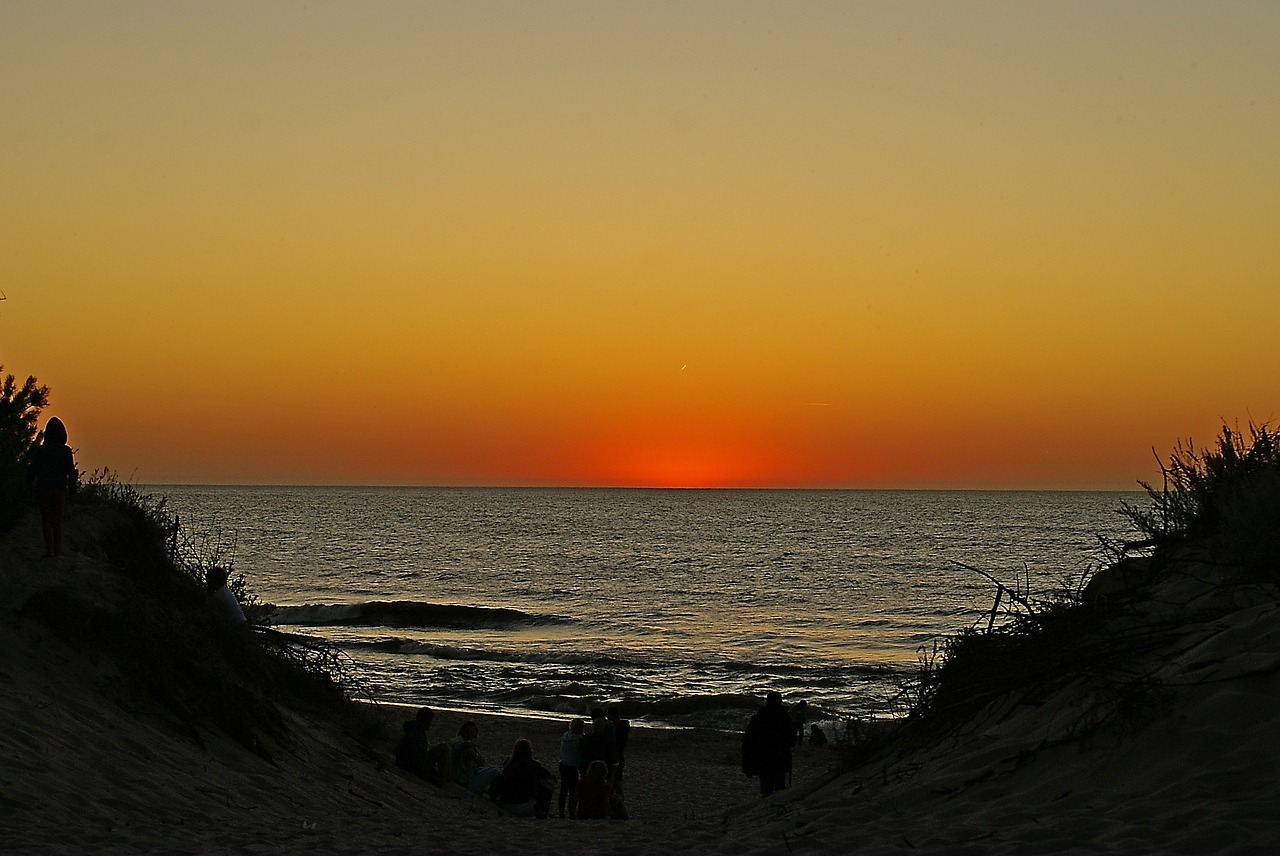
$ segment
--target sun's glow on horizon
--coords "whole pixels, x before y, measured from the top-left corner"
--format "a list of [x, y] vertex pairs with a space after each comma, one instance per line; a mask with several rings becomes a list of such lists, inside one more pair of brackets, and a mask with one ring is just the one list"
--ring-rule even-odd
[[1280, 419], [1273, 325], [1280, 312], [1280, 159], [1280, 6], [1127, 5], [811, 4], [802, 11], [713, 2], [671, 7], [599, 6], [587, 17], [567, 6], [255, 4], [232, 1], [213, 9], [177, 5], [11, 4], [0, 8], [5, 203], [0, 209], [0, 363], [48, 383], [85, 467], [109, 466], [148, 482], [718, 487], [1132, 487], [1179, 438], [1211, 438], [1223, 420]]

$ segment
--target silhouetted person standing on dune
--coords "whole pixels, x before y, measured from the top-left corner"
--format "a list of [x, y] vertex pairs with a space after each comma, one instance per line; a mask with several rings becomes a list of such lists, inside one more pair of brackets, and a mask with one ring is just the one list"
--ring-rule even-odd
[[67, 444], [68, 434], [60, 418], [54, 417], [49, 420], [43, 433], [43, 440], [34, 450], [31, 466], [40, 509], [46, 557], [60, 557], [61, 549], [63, 515], [67, 496], [75, 491], [78, 475], [72, 451]]

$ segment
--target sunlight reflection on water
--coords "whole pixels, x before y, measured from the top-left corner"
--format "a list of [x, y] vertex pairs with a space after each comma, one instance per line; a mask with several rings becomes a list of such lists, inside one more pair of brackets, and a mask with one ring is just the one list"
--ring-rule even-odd
[[262, 600], [282, 605], [408, 601], [521, 610], [529, 622], [465, 628], [348, 626], [310, 628], [344, 646], [380, 696], [394, 701], [573, 710], [600, 700], [623, 698], [635, 709], [687, 710], [714, 719], [715, 703], [777, 687], [832, 713], [871, 712], [915, 666], [922, 643], [971, 624], [992, 605], [991, 583], [956, 563], [976, 566], [1012, 584], [1028, 568], [1035, 583], [1048, 589], [1079, 575], [1097, 558], [1097, 535], [1120, 536], [1129, 528], [1116, 510], [1134, 494], [1073, 492], [767, 491], [166, 487], [151, 489], [166, 496], [186, 528], [235, 545], [236, 566]]

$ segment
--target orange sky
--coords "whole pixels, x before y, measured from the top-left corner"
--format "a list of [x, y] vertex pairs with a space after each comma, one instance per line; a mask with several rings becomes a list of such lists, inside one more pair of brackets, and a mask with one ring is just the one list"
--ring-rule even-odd
[[7, 3], [0, 7], [0, 363], [49, 384], [84, 468], [108, 466], [139, 482], [886, 487], [1131, 487], [1178, 438], [1211, 439], [1223, 421], [1280, 418], [1280, 191], [1280, 5], [1268, 3], [272, 3]]

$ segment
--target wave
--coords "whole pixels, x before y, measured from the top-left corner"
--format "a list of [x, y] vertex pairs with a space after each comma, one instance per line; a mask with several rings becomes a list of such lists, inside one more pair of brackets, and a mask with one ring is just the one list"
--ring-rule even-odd
[[684, 716], [696, 715], [701, 716], [711, 712], [727, 711], [740, 712], [744, 711], [753, 712], [761, 706], [761, 698], [755, 695], [736, 693], [717, 693], [715, 694], [695, 694], [630, 702], [627, 707], [634, 708], [634, 715], [642, 715], [660, 719], [677, 719]]
[[[741, 729], [751, 715], [760, 710], [764, 702], [763, 694], [715, 693], [649, 698], [628, 698], [621, 706], [626, 716], [645, 721], [656, 722], [688, 727], [707, 727], [731, 730]], [[784, 693], [784, 703], [788, 706], [803, 698], [807, 701], [806, 722], [841, 723], [850, 717], [852, 698], [833, 696], [822, 699], [808, 692]]]
[[818, 682], [829, 680], [845, 681], [854, 677], [885, 678], [913, 671], [916, 666], [881, 662], [860, 662], [808, 664], [804, 663], [737, 661], [731, 660], [706, 664], [708, 669], [721, 673], [766, 674], [778, 678], [803, 682]]
[[[706, 728], [721, 730], [739, 730], [762, 705], [764, 699], [758, 695], [735, 693], [715, 693], [662, 697], [638, 698], [633, 696], [619, 703], [621, 713], [628, 718], [649, 723], [658, 723], [681, 727]], [[586, 717], [590, 706], [610, 706], [610, 702], [589, 702], [582, 696], [567, 694], [531, 694], [518, 700], [519, 708], [545, 713], [555, 713], [573, 717]], [[834, 722], [844, 718], [810, 700], [807, 718], [809, 722]]]
[[[626, 716], [644, 720], [676, 723], [687, 720], [707, 721], [709, 713], [714, 721], [718, 716], [736, 719], [744, 714], [748, 715], [760, 707], [761, 699], [751, 695], [731, 693], [722, 693], [661, 698], [629, 698], [621, 706]], [[582, 715], [587, 713], [587, 703], [582, 695], [558, 693], [526, 695], [518, 700], [530, 710]], [[605, 701], [598, 704], [592, 702], [592, 706], [606, 706]]]
[[439, 644], [409, 639], [392, 637], [372, 640], [358, 640], [335, 643], [348, 650], [362, 650], [396, 654], [428, 656], [438, 660], [541, 664], [575, 666], [644, 667], [652, 665], [649, 661], [607, 654], [564, 651], [558, 652], [530, 649], [500, 649]]
[[371, 652], [409, 657], [427, 657], [442, 661], [467, 661], [479, 663], [509, 663], [572, 667], [590, 671], [600, 669], [632, 669], [647, 672], [678, 664], [682, 668], [707, 676], [713, 680], [736, 680], [748, 676], [768, 676], [795, 685], [836, 686], [860, 679], [891, 680], [914, 673], [918, 665], [875, 662], [801, 664], [778, 662], [765, 663], [736, 660], [706, 660], [674, 652], [663, 652], [660, 660], [633, 652], [568, 649], [561, 647], [542, 647], [536, 644], [517, 646], [457, 645], [396, 636], [382, 636], [375, 638], [331, 640], [334, 645], [352, 652]]
[[294, 606], [275, 606], [272, 615], [273, 623], [280, 625], [471, 629], [476, 628], [498, 628], [556, 623], [568, 620], [560, 616], [528, 613], [511, 608], [442, 604], [413, 601], [369, 601], [350, 604], [313, 604]]

